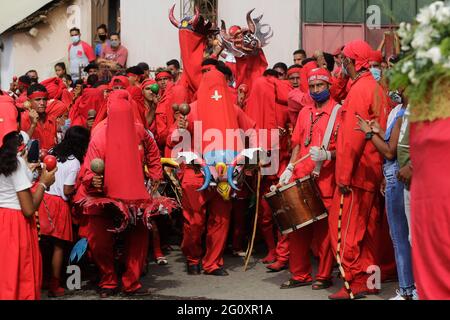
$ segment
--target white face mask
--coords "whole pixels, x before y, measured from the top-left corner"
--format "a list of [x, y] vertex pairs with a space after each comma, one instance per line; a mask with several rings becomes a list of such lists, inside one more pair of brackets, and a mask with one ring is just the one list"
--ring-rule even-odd
[[76, 44], [77, 43], [80, 41], [80, 36], [78, 35], [76, 36], [71, 36], [71, 39], [72, 43]]

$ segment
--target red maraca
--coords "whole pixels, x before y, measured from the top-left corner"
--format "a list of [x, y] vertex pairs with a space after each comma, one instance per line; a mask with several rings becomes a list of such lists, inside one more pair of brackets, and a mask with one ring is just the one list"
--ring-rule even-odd
[[47, 171], [52, 171], [56, 168], [57, 164], [57, 158], [51, 155], [47, 155], [44, 159], [43, 161], [46, 166]]
[[18, 77], [16, 76], [13, 77], [13, 82], [16, 82], [18, 79]]
[[48, 150], [46, 149], [40, 149], [39, 153], [40, 161], [43, 162], [45, 158], [48, 154]]

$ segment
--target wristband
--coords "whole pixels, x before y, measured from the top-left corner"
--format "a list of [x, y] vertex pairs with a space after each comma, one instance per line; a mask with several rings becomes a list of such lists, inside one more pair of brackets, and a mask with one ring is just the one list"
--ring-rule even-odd
[[39, 182], [39, 186], [40, 185], [44, 187], [44, 190], [47, 190], [49, 187], [44, 184], [43, 182]]

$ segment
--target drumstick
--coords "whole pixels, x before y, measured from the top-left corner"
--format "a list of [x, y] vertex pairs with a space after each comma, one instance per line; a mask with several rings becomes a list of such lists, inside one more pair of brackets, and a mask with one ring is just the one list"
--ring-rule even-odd
[[291, 164], [295, 167], [296, 166], [310, 157], [310, 154], [308, 154], [306, 155], [300, 159], [298, 160]]

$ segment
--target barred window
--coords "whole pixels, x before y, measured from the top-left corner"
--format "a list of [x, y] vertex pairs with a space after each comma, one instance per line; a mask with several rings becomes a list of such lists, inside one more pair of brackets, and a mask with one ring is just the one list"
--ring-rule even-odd
[[218, 0], [194, 0], [195, 6], [197, 6], [199, 9], [202, 16], [209, 20], [217, 25], [218, 17]]

